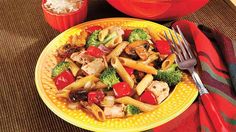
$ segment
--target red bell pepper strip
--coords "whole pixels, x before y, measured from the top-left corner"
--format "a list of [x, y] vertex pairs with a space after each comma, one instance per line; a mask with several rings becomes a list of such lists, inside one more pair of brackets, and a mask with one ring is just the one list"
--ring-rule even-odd
[[131, 96], [133, 93], [132, 89], [127, 82], [120, 82], [118, 83], [113, 85], [112, 88], [113, 86], [113, 92], [114, 90], [115, 97], [119, 98], [120, 97], [127, 96]]
[[92, 34], [94, 31], [104, 29], [100, 26], [90, 26], [92, 27], [88, 27], [86, 30], [87, 33]]
[[53, 79], [58, 90], [61, 90], [67, 86], [75, 81], [75, 77], [73, 75], [69, 70], [66, 70], [64, 71], [57, 76]]
[[167, 55], [171, 54], [171, 51], [170, 46], [167, 41], [163, 40], [159, 40], [155, 42], [155, 46], [159, 53], [162, 54], [167, 54]]
[[150, 91], [146, 90], [140, 97], [139, 100], [142, 102], [155, 105], [156, 103], [157, 105], [157, 101], [155, 95]]
[[125, 69], [129, 75], [132, 75], [134, 71], [134, 69], [127, 67], [124, 66]]
[[101, 90], [97, 91], [92, 91], [88, 93], [88, 103], [93, 104], [91, 103], [100, 104], [100, 102], [104, 99], [105, 95], [103, 91]]
[[87, 54], [88, 54], [95, 57], [102, 57], [104, 54], [104, 52], [100, 50], [100, 49], [95, 46], [89, 46], [87, 50]]
[[131, 30], [126, 29], [125, 31], [124, 29], [124, 35], [123, 36], [124, 40], [128, 40], [129, 37], [131, 32], [133, 31]]

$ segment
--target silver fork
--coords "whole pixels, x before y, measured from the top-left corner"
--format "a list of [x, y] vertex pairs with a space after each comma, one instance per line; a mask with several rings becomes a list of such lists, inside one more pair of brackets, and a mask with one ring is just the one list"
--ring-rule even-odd
[[[188, 70], [190, 73], [195, 83], [198, 88], [199, 93], [204, 107], [208, 114], [213, 124], [216, 131], [218, 131], [227, 132], [228, 130], [225, 124], [223, 119], [219, 113], [214, 101], [211, 97], [208, 91], [203, 84], [199, 76], [195, 70], [195, 68], [194, 68], [197, 63], [197, 60], [191, 49], [189, 44], [184, 37], [183, 34], [178, 26], [176, 26], [178, 31], [179, 35], [177, 33], [175, 29], [173, 27], [172, 29], [174, 33], [173, 32], [172, 34], [170, 29], [169, 32], [171, 39], [170, 39], [165, 31], [164, 32], [166, 39], [171, 47], [172, 53], [173, 51], [176, 55], [177, 56], [175, 61], [180, 69], [183, 70]], [[174, 37], [174, 35], [177, 40], [177, 43], [174, 38]]]

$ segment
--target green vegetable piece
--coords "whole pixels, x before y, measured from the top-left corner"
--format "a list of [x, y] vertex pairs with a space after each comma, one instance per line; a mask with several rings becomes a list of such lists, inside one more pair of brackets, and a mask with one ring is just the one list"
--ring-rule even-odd
[[119, 35], [115, 32], [113, 32], [107, 36], [102, 43], [105, 44], [112, 40], [113, 39]]
[[174, 86], [181, 81], [182, 76], [182, 72], [178, 69], [177, 68], [177, 64], [175, 64], [171, 65], [167, 70], [158, 70], [157, 76], [156, 74], [154, 77], [154, 79], [161, 81], [167, 82], [166, 83], [170, 86]]
[[126, 110], [127, 117], [128, 116], [138, 114], [142, 111], [137, 107], [133, 105], [127, 105]]
[[134, 29], [130, 34], [130, 35], [128, 39], [129, 42], [133, 42], [139, 40], [148, 40], [152, 38], [148, 35], [147, 31], [146, 33], [143, 29]]
[[68, 69], [70, 65], [69, 62], [63, 62], [65, 61], [61, 62], [55, 66], [52, 70], [52, 75], [50, 76], [55, 77], [59, 75], [59, 74], [63, 72], [63, 71]]
[[86, 47], [93, 46], [97, 46], [95, 47], [99, 46], [100, 42], [101, 43], [98, 38], [99, 32], [102, 30], [95, 30], [88, 38], [86, 43]]
[[110, 87], [111, 87], [115, 84], [119, 82], [120, 82], [119, 79], [116, 74], [116, 70], [114, 68], [110, 67], [106, 69], [105, 69], [102, 74], [101, 73], [100, 79], [102, 82]]

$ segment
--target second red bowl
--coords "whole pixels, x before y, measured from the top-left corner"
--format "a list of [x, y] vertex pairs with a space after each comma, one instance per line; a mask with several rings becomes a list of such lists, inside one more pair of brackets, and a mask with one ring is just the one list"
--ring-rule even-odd
[[87, 0], [83, 0], [83, 2], [79, 10], [65, 14], [56, 14], [49, 11], [45, 8], [44, 4], [46, 1], [47, 0], [42, 0], [42, 7], [45, 19], [50, 26], [60, 32], [62, 32], [69, 28], [82, 22], [86, 19], [87, 15], [87, 10], [88, 2]]

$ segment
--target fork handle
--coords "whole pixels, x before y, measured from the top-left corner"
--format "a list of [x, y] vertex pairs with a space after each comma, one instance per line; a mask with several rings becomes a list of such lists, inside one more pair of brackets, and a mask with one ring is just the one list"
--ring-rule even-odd
[[228, 130], [225, 124], [224, 125], [224, 121], [222, 117], [219, 113], [219, 111], [216, 106], [214, 102], [214, 101], [210, 95], [211, 94], [203, 94], [202, 96], [201, 94], [201, 99], [204, 107], [207, 112], [208, 116], [209, 116], [216, 131], [223, 132], [228, 132]]
[[216, 131], [224, 132], [228, 132], [228, 130], [221, 115], [219, 114], [219, 110], [217, 108], [215, 104], [215, 102], [212, 98], [207, 90], [203, 84], [198, 74], [194, 71], [192, 72], [192, 76], [199, 90], [201, 100], [205, 109], [207, 112], [208, 116], [209, 116]]

